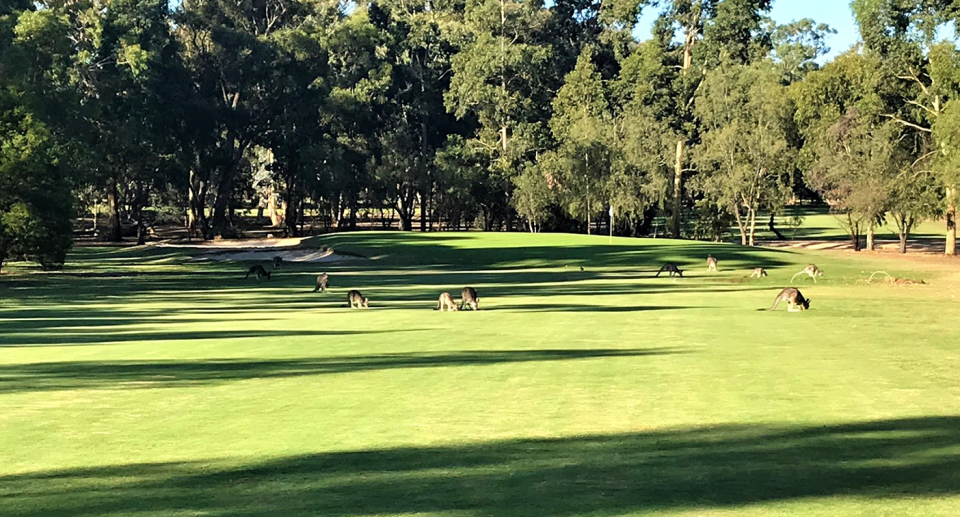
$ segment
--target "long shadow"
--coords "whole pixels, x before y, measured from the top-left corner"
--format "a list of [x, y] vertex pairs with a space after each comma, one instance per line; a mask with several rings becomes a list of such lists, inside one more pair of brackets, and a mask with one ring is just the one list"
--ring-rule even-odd
[[498, 305], [491, 307], [482, 307], [484, 311], [536, 312], [554, 312], [558, 313], [571, 312], [592, 312], [615, 313], [644, 312], [651, 311], [674, 310], [705, 308], [706, 307], [664, 306], [615, 305], [606, 306], [598, 305], [572, 304], [520, 304], [518, 305]]
[[146, 388], [179, 387], [257, 378], [280, 378], [397, 369], [490, 365], [494, 364], [610, 358], [630, 358], [687, 353], [683, 348], [646, 348], [642, 349], [560, 349], [403, 353], [373, 355], [339, 356], [303, 359], [163, 361], [77, 361], [0, 365], [0, 393], [9, 392], [114, 387], [119, 388]]
[[114, 344], [130, 342], [172, 340], [193, 341], [215, 339], [293, 337], [300, 338], [346, 336], [368, 334], [382, 334], [398, 332], [412, 332], [416, 329], [378, 330], [348, 331], [342, 330], [329, 331], [295, 330], [228, 330], [206, 331], [159, 331], [138, 329], [127, 331], [117, 331], [105, 332], [99, 329], [43, 329], [39, 332], [28, 332], [6, 333], [0, 338], [0, 348], [39, 346], [76, 346], [94, 344]]
[[511, 440], [447, 447], [414, 447], [305, 455], [240, 465], [208, 461], [132, 464], [12, 475], [0, 478], [6, 496], [0, 500], [0, 513], [9, 517], [203, 514], [253, 517], [314, 515], [333, 516], [432, 514], [502, 517], [606, 515], [685, 510], [702, 511], [815, 499], [810, 511], [829, 512], [835, 504], [862, 499], [906, 500], [960, 495], [960, 417], [950, 416], [863, 422], [821, 426], [757, 426], [735, 425], [543, 440]]

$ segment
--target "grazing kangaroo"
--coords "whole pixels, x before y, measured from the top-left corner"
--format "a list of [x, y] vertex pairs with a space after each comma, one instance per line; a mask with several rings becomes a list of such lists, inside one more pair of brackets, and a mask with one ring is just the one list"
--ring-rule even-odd
[[313, 292], [319, 291], [324, 292], [327, 290], [329, 282], [329, 277], [327, 273], [323, 273], [317, 277], [316, 286]]
[[465, 306], [469, 306], [473, 310], [479, 310], [479, 298], [477, 292], [474, 288], [470, 287], [465, 287], [462, 291], [462, 300], [459, 309], [463, 311]]
[[791, 284], [797, 276], [805, 274], [811, 277], [817, 284], [817, 276], [823, 277], [823, 272], [817, 266], [813, 264], [809, 264], [801, 271], [795, 274], [791, 279]]
[[350, 308], [358, 308], [369, 309], [369, 301], [367, 297], [362, 296], [361, 292], [357, 290], [350, 290], [348, 294], [348, 303]]
[[273, 269], [275, 270], [280, 269], [281, 265], [282, 265], [283, 259], [281, 256], [275, 256], [273, 259]]
[[756, 267], [753, 271], [750, 276], [750, 278], [751, 278], [755, 277], [759, 279], [759, 278], [768, 276], [767, 272], [764, 268], [760, 267]]
[[245, 280], [249, 278], [251, 274], [255, 274], [259, 281], [264, 276], [268, 281], [271, 277], [271, 273], [265, 270], [262, 265], [257, 264], [249, 268], [245, 277]]
[[676, 264], [671, 263], [667, 263], [659, 270], [655, 277], [659, 277], [660, 274], [664, 272], [668, 272], [670, 277], [672, 277], [676, 274], [682, 278], [684, 272], [678, 268]]
[[805, 299], [799, 290], [795, 288], [784, 288], [777, 296], [773, 305], [770, 310], [776, 310], [780, 301], [786, 301], [788, 304], [788, 312], [797, 312], [809, 309], [811, 299]]
[[447, 292], [443, 292], [440, 296], [438, 302], [438, 306], [433, 310], [448, 311], [457, 311], [458, 308], [453, 299], [451, 295]]
[[716, 258], [711, 255], [713, 254], [708, 254], [707, 261], [708, 271], [714, 271], [714, 272], [718, 271], [718, 262]]

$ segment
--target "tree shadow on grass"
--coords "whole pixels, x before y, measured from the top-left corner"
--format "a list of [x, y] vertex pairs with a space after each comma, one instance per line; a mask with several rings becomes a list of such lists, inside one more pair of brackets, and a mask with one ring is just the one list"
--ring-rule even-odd
[[75, 389], [180, 387], [249, 379], [279, 378], [400, 369], [490, 365], [494, 364], [612, 358], [632, 358], [687, 353], [683, 348], [646, 348], [642, 349], [559, 349], [404, 353], [292, 359], [258, 360], [239, 360], [235, 359], [180, 361], [74, 361], [0, 365], [0, 393], [10, 392]]
[[727, 509], [816, 498], [831, 498], [813, 503], [819, 509], [851, 499], [903, 499], [948, 497], [960, 494], [960, 418], [953, 416], [874, 421], [822, 426], [758, 426], [736, 425], [540, 440], [511, 440], [456, 446], [414, 447], [307, 455], [241, 464], [239, 459], [123, 465], [11, 475], [0, 478], [6, 496], [0, 500], [0, 513], [8, 517], [146, 515], [233, 515], [249, 517], [312, 515], [334, 516], [432, 514], [496, 517], [615, 515], [650, 511]]
[[228, 330], [206, 331], [172, 331], [141, 329], [104, 331], [103, 329], [44, 329], [38, 332], [5, 333], [0, 339], [0, 348], [11, 347], [50, 346], [75, 346], [95, 344], [113, 344], [131, 342], [176, 340], [181, 341], [214, 340], [227, 339], [250, 338], [265, 339], [283, 337], [299, 338], [307, 340], [311, 338], [325, 338], [369, 334], [385, 334], [399, 332], [412, 332], [418, 329], [374, 330], [353, 331], [341, 330]]

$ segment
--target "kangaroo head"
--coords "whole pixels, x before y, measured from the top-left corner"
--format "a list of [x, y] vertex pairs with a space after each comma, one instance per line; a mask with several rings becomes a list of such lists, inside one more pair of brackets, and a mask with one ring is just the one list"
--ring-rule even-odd
[[805, 299], [803, 305], [803, 309], [805, 310], [809, 309], [810, 304], [811, 300], [809, 299]]

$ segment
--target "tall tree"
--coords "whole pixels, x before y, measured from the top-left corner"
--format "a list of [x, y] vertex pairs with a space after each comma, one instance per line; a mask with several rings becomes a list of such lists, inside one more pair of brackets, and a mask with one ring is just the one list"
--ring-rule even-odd
[[949, 106], [960, 101], [960, 51], [955, 40], [939, 38], [939, 29], [951, 25], [955, 30], [960, 28], [960, 7], [953, 0], [854, 0], [852, 6], [867, 52], [873, 54], [891, 74], [902, 82], [901, 99], [891, 104], [884, 116], [900, 124], [906, 129], [916, 133], [916, 138], [925, 141], [918, 147], [918, 162], [925, 163], [929, 169], [936, 170], [944, 190], [943, 204], [946, 212], [946, 235], [945, 252], [949, 255], [956, 255], [956, 211], [960, 174], [956, 171], [954, 158], [950, 156], [950, 143], [954, 125], [948, 118], [941, 120]]

